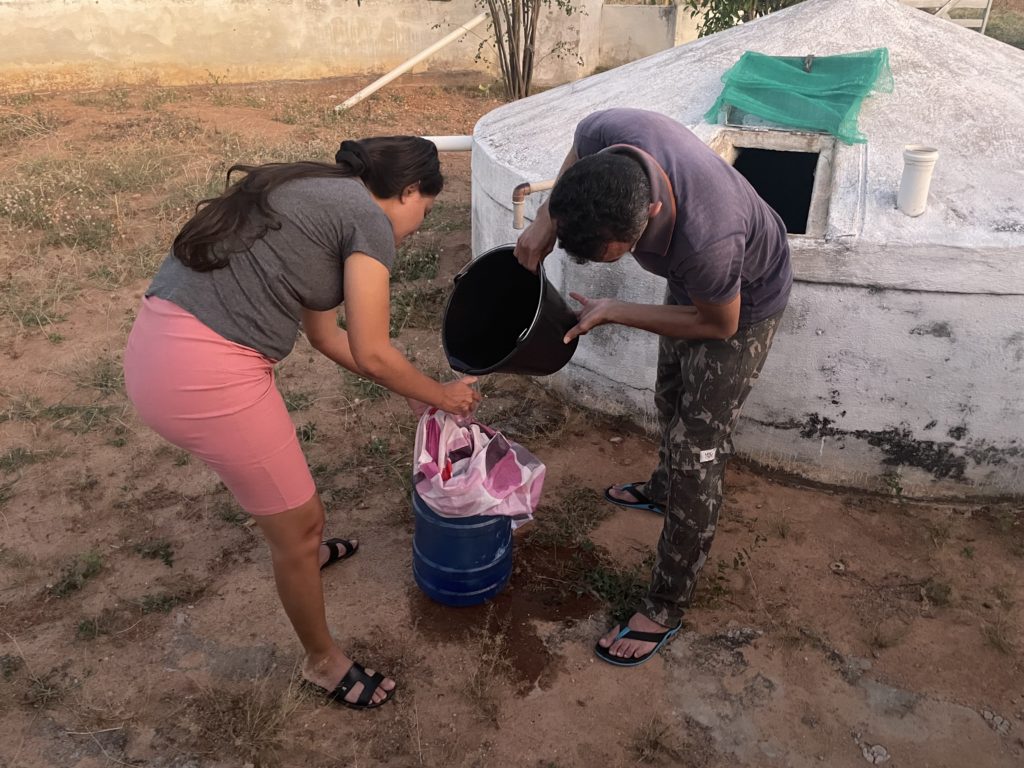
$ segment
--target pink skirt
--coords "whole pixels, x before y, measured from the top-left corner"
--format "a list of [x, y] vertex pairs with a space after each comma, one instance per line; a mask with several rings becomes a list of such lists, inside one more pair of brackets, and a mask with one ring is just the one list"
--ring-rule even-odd
[[290, 417], [274, 381], [274, 361], [252, 349], [223, 338], [191, 314], [170, 301], [148, 296], [143, 302], [131, 332], [124, 357], [126, 391], [142, 421], [169, 442], [197, 456], [213, 469], [247, 512], [254, 515], [274, 514], [298, 507], [311, 499], [316, 489]]

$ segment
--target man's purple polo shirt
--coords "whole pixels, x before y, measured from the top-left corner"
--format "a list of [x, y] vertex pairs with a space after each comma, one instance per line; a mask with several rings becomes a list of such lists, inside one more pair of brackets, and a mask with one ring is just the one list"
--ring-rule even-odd
[[574, 144], [578, 158], [606, 150], [626, 154], [642, 162], [651, 180], [654, 199], [663, 201], [662, 213], [652, 219], [632, 254], [644, 269], [667, 279], [672, 296], [679, 304], [690, 305], [693, 299], [709, 303], [724, 303], [741, 293], [740, 328], [762, 321], [785, 309], [793, 280], [785, 226], [780, 218], [757, 194], [743, 176], [711, 150], [686, 127], [664, 115], [637, 109], [616, 108], [592, 113], [577, 125]]

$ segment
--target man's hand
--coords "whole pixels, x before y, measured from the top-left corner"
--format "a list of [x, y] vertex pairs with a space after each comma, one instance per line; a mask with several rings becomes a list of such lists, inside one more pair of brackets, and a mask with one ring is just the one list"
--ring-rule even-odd
[[570, 343], [573, 339], [585, 334], [597, 326], [617, 321], [613, 317], [614, 309], [619, 306], [620, 302], [609, 298], [591, 299], [571, 291], [570, 296], [582, 305], [581, 309], [576, 312], [578, 323], [565, 334], [563, 341], [566, 344]]
[[556, 241], [556, 230], [554, 224], [547, 215], [546, 204], [537, 217], [523, 232], [517, 240], [513, 254], [522, 266], [534, 273], [538, 272], [538, 266], [553, 249]]

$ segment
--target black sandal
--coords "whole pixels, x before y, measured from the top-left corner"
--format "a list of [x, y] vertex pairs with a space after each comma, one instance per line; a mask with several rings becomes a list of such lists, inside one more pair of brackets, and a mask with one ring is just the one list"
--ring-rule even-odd
[[[329, 548], [329, 556], [327, 560], [320, 568], [321, 571], [333, 564], [349, 558], [355, 554], [358, 550], [358, 544], [353, 544], [350, 540], [339, 538], [331, 538], [321, 543]], [[344, 552], [341, 550], [344, 546]]]
[[[396, 688], [385, 692], [385, 698], [377, 704], [372, 701], [372, 696], [386, 676], [376, 671], [371, 677], [360, 664], [354, 662], [349, 670], [334, 689], [331, 691], [303, 679], [304, 686], [323, 696], [329, 701], [354, 709], [365, 710], [378, 708], [392, 699]], [[357, 683], [363, 683], [363, 688], [355, 702], [347, 701], [345, 697]]]
[[663, 505], [650, 499], [646, 495], [639, 491], [639, 486], [644, 483], [637, 482], [625, 484], [619, 487], [618, 490], [630, 493], [635, 497], [636, 501], [631, 502], [611, 496], [611, 492], [615, 486], [610, 487], [605, 490], [604, 495], [605, 500], [609, 502], [626, 508], [643, 510], [652, 512], [659, 515], [664, 515], [665, 511]]

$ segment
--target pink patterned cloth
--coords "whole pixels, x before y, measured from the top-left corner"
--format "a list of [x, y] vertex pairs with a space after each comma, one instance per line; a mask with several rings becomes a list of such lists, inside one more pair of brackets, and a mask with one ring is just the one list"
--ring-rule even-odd
[[493, 429], [474, 421], [465, 421], [435, 408], [429, 408], [420, 418], [415, 441], [413, 482], [416, 492], [438, 516], [463, 517], [478, 515], [505, 515], [513, 518], [513, 527], [529, 522], [540, 501], [546, 469], [543, 463], [519, 444], [510, 441]]

